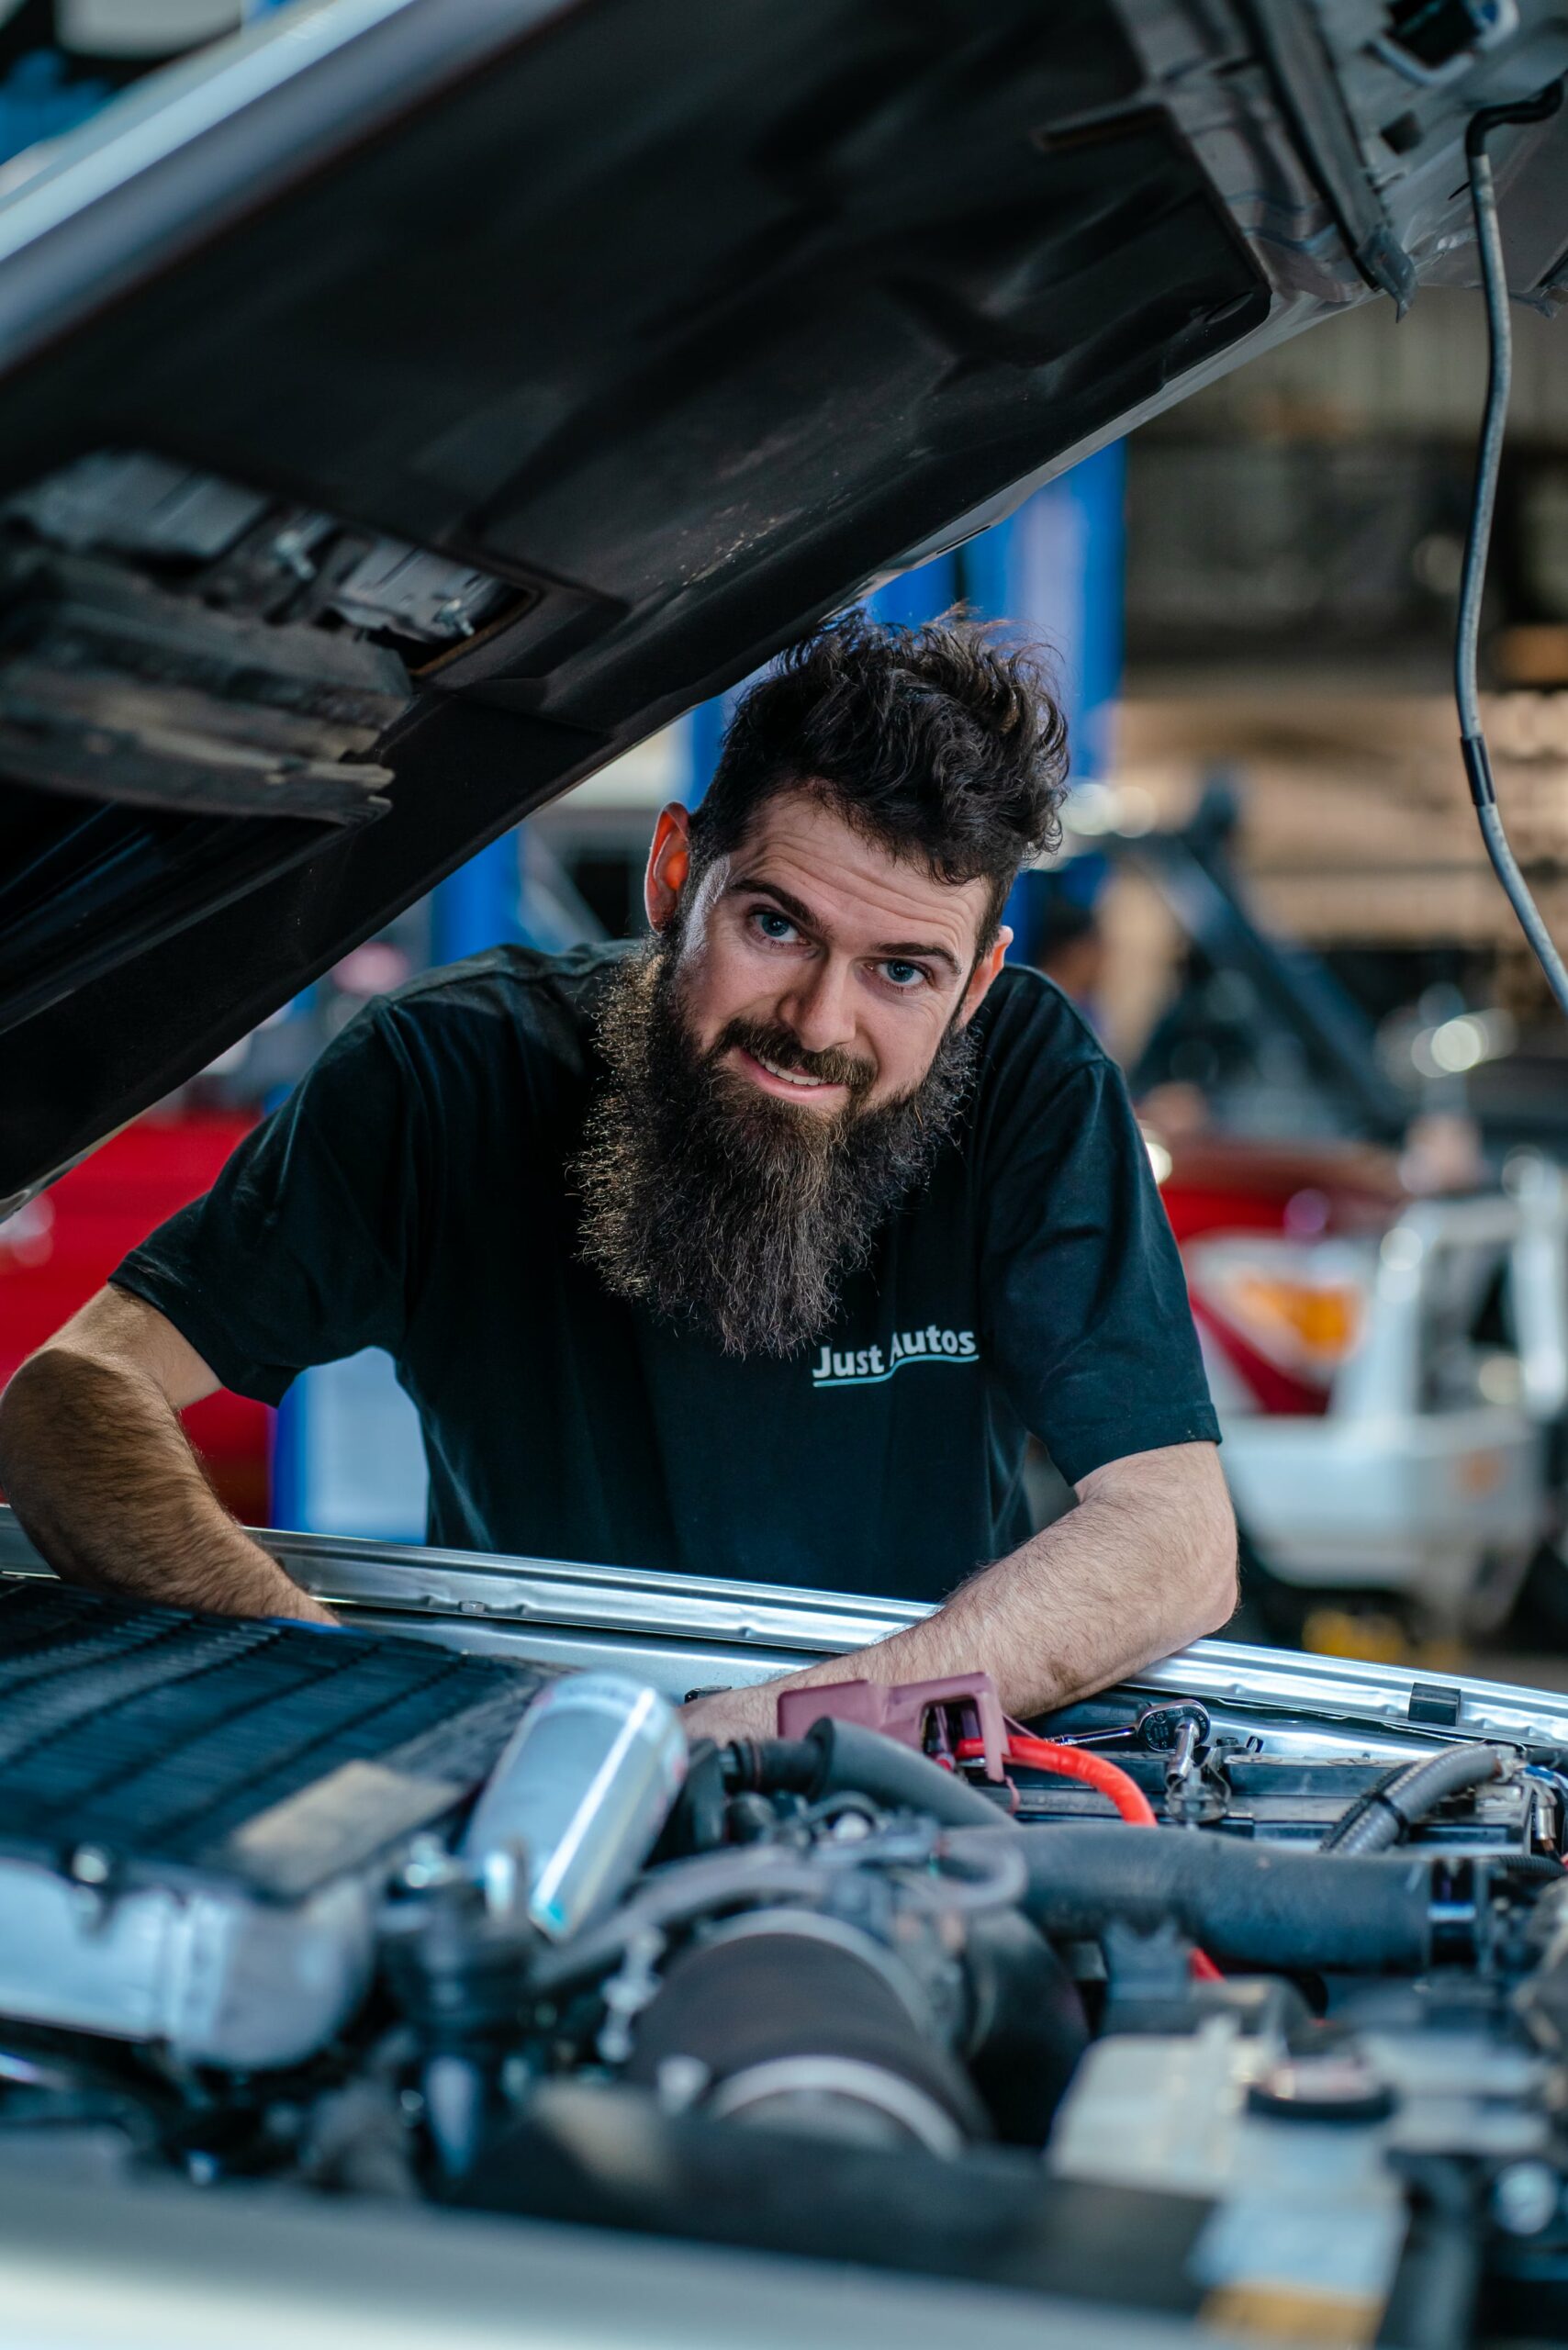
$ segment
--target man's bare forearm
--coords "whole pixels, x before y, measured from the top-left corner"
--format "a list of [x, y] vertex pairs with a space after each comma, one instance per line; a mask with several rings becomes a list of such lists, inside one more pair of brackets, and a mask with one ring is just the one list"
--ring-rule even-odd
[[1113, 1505], [1089, 1503], [975, 1576], [934, 1615], [848, 1660], [835, 1660], [790, 1678], [805, 1686], [844, 1678], [847, 1670], [879, 1682], [919, 1680], [984, 1669], [996, 1681], [1005, 1710], [1017, 1717], [1032, 1716], [1095, 1692], [1210, 1630], [1229, 1612], [1166, 1605], [1172, 1595], [1165, 1582], [1141, 1576], [1126, 1558], [1117, 1572], [1108, 1554], [1124, 1528]]
[[133, 1366], [51, 1347], [25, 1364], [0, 1398], [0, 1483], [36, 1547], [63, 1580], [98, 1590], [234, 1615], [288, 1616], [326, 1624], [335, 1620], [242, 1531], [212, 1494], [174, 1411], [151, 1377]]
[[1218, 1627], [1235, 1606], [1235, 1528], [1211, 1447], [1193, 1447], [1147, 1456], [1086, 1481], [1078, 1507], [961, 1586], [943, 1606], [919, 1623], [851, 1656], [828, 1660], [761, 1687], [700, 1701], [687, 1711], [692, 1734], [757, 1736], [770, 1732], [779, 1688], [819, 1686], [852, 1677], [896, 1684], [981, 1670], [991, 1674], [1007, 1712], [1026, 1718], [1094, 1692]]

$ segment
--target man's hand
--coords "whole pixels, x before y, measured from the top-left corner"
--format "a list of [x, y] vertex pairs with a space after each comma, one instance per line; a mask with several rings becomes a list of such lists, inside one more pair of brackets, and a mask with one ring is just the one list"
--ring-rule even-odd
[[38, 1550], [63, 1580], [104, 1591], [227, 1614], [288, 1617], [326, 1625], [337, 1621], [328, 1609], [297, 1586], [236, 1524], [211, 1492], [180, 1424], [178, 1413], [217, 1389], [216, 1375], [162, 1315], [127, 1292], [106, 1287], [19, 1370], [0, 1399], [0, 1483]]
[[976, 1574], [925, 1620], [850, 1656], [835, 1658], [773, 1682], [697, 1699], [682, 1716], [689, 1735], [728, 1739], [774, 1735], [778, 1692], [859, 1678], [889, 1685], [980, 1670], [991, 1674], [1007, 1712], [1025, 1718], [1092, 1694], [1224, 1624], [1235, 1608], [1237, 1545], [1233, 1515], [1214, 1444], [1193, 1443], [1133, 1455], [1091, 1472], [1076, 1488], [1080, 1505], [1011, 1554]]

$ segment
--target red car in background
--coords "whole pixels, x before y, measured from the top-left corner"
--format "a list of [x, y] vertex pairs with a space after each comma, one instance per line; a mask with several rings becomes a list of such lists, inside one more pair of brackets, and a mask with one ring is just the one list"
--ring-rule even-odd
[[[252, 1113], [182, 1109], [148, 1114], [129, 1125], [0, 1225], [0, 1384], [100, 1286], [120, 1259], [162, 1219], [208, 1189], [233, 1147], [255, 1123]], [[221, 1390], [185, 1414], [186, 1427], [222, 1500], [245, 1524], [269, 1524], [268, 1410], [261, 1404]]]
[[[1216, 1357], [1246, 1386], [1260, 1411], [1320, 1416], [1327, 1408], [1333, 1373], [1361, 1337], [1366, 1304], [1361, 1284], [1325, 1257], [1319, 1244], [1382, 1237], [1411, 1201], [1393, 1154], [1372, 1145], [1257, 1140], [1205, 1134], [1166, 1143], [1146, 1112], [1146, 1129], [1168, 1216], [1183, 1253], [1193, 1312], [1212, 1370]], [[1251, 1236], [1276, 1236], [1263, 1248], [1248, 1246]], [[1203, 1244], [1230, 1243], [1223, 1252]]]

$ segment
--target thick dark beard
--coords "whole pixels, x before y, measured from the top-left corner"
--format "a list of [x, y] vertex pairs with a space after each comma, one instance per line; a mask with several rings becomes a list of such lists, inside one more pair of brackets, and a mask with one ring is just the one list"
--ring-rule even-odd
[[[976, 1055], [969, 1030], [949, 1028], [923, 1082], [910, 1093], [868, 1109], [860, 1100], [872, 1073], [840, 1055], [806, 1056], [785, 1031], [733, 1022], [706, 1054], [696, 1046], [683, 1013], [678, 943], [660, 938], [612, 976], [599, 1019], [599, 1043], [610, 1072], [587, 1119], [583, 1148], [568, 1171], [580, 1195], [583, 1253], [614, 1293], [673, 1321], [697, 1324], [729, 1354], [789, 1356], [829, 1328], [844, 1280], [867, 1263], [879, 1228], [928, 1172], [967, 1096]], [[721, 1061], [736, 1042], [760, 1048], [778, 1062], [848, 1083], [851, 1099], [830, 1116], [764, 1093]]]

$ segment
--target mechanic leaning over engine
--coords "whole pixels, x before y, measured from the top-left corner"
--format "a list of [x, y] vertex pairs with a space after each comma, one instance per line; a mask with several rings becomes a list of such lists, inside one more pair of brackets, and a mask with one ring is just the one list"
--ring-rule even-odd
[[[1055, 841], [1068, 762], [1062, 717], [1027, 656], [962, 623], [895, 631], [854, 617], [807, 639], [744, 697], [705, 800], [658, 816], [645, 878], [651, 940], [544, 955], [509, 946], [421, 978], [364, 1011], [228, 1165], [210, 1193], [164, 1224], [16, 1378], [0, 1406], [0, 1479], [37, 1545], [66, 1579], [167, 1604], [331, 1621], [230, 1519], [207, 1487], [175, 1415], [219, 1384], [274, 1404], [301, 1369], [377, 1345], [390, 1351], [424, 1426], [431, 1543], [944, 1602], [933, 1616], [855, 1658], [854, 1672], [897, 1682], [984, 1668], [1024, 1717], [1097, 1688], [1220, 1624], [1234, 1605], [1235, 1537], [1182, 1272], [1119, 1073], [1050, 981], [1004, 962], [1003, 906], [1018, 868]], [[1046, 1442], [1078, 1505], [1031, 1535], [1021, 1475], [1027, 1431]], [[698, 1699], [689, 1727], [730, 1736], [772, 1729], [774, 1687]], [[843, 1678], [832, 1661], [790, 1680]]]

